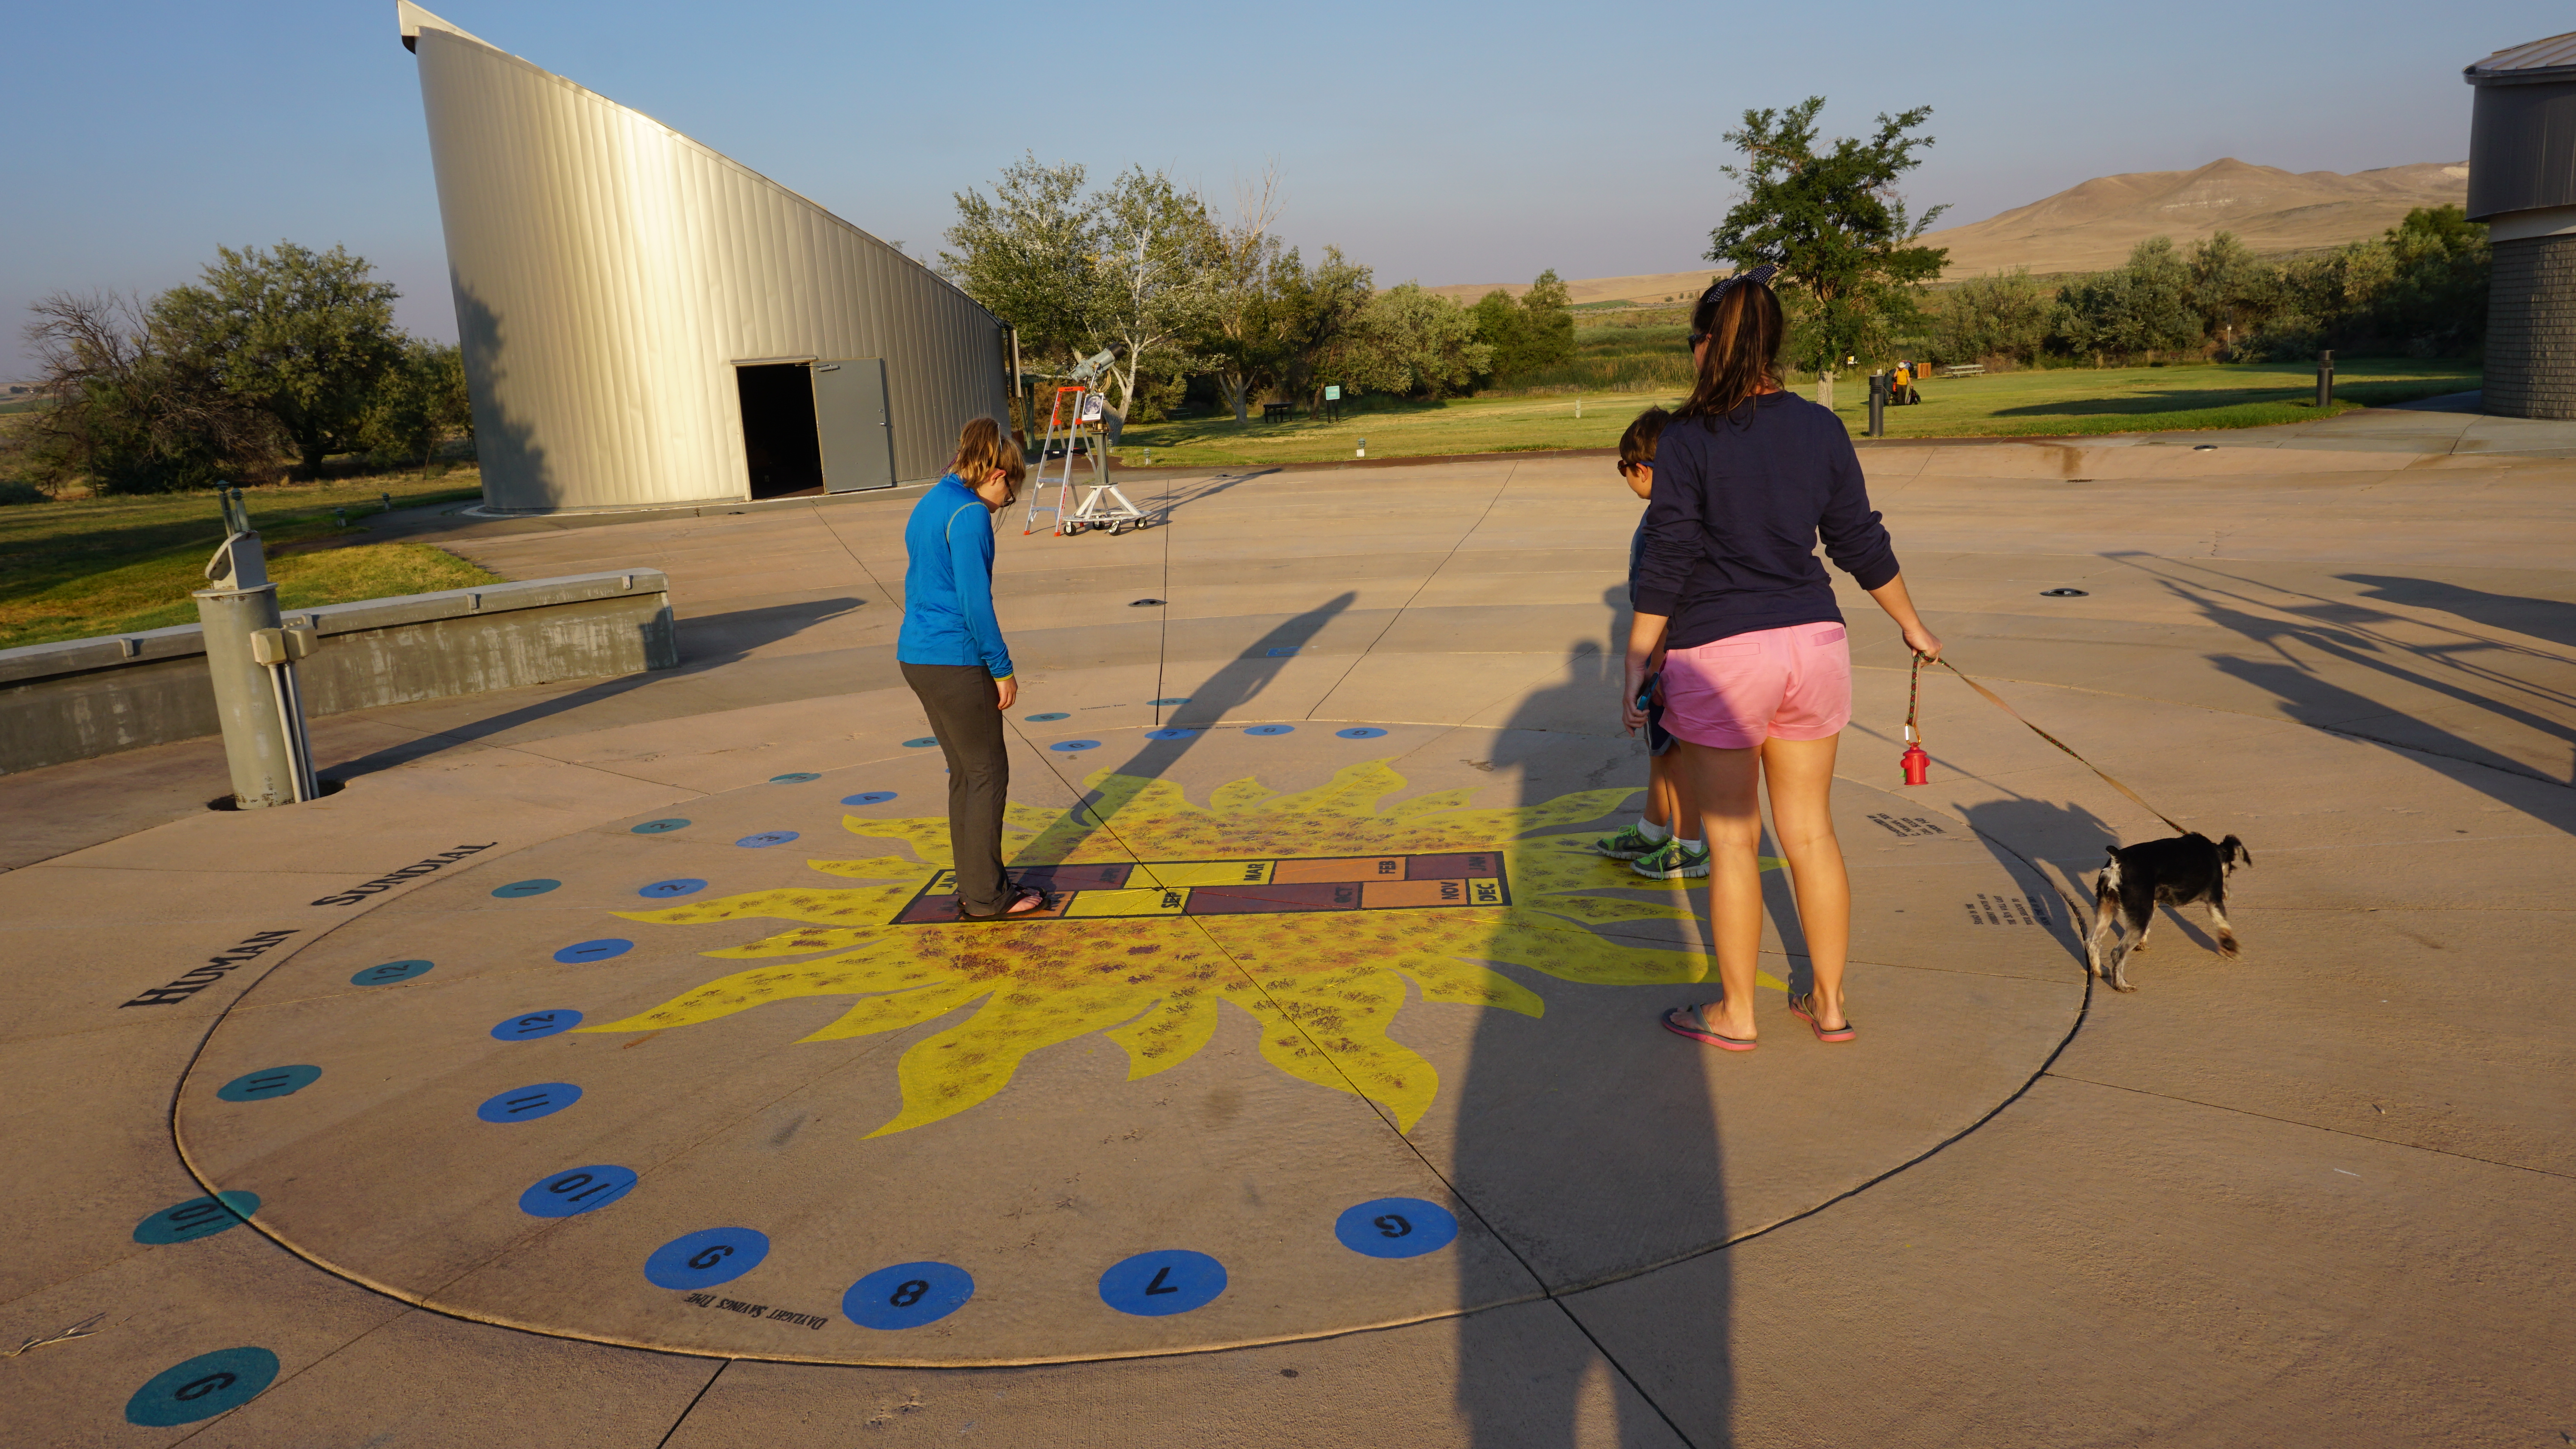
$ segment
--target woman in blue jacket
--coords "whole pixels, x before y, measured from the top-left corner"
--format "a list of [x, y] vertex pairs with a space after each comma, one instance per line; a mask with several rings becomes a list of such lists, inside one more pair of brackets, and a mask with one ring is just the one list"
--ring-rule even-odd
[[991, 583], [994, 548], [993, 515], [1014, 501], [1026, 471], [1021, 453], [990, 417], [966, 424], [952, 468], [917, 502], [906, 525], [905, 611], [896, 650], [904, 680], [919, 699], [947, 761], [950, 823], [959, 915], [974, 921], [1028, 914], [1045, 905], [1042, 892], [1012, 884], [1003, 873], [1000, 846], [1009, 773], [1003, 716], [1016, 700], [1014, 668], [994, 614]]
[[1823, 1042], [1850, 1042], [1856, 1031], [1843, 1010], [1843, 976], [1849, 936], [1849, 881], [1829, 811], [1838, 740], [1852, 710], [1847, 630], [1816, 545], [1887, 613], [1920, 660], [1937, 660], [1942, 642], [1918, 618], [1845, 425], [1830, 412], [1780, 389], [1778, 359], [1786, 322], [1765, 266], [1710, 288], [1694, 313], [1695, 388], [1660, 435], [1642, 553], [1633, 577], [1634, 616], [1621, 707], [1631, 729], [1644, 722], [1635, 701], [1655, 649], [1663, 647], [1664, 719], [1707, 830], [1711, 880], [1710, 932], [1724, 994], [1722, 1000], [1666, 1013], [1665, 1027], [1708, 1045], [1741, 1052], [1756, 1045], [1753, 995], [1762, 930], [1759, 788], [1768, 788], [1774, 833], [1787, 859], [1812, 974], [1811, 989], [1790, 995], [1788, 1007]]

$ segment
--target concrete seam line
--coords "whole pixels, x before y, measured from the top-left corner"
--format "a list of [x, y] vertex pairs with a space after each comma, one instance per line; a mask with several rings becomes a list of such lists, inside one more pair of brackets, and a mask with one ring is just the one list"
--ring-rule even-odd
[[713, 1374], [682, 1410], [671, 1426], [657, 1443], [656, 1449], [666, 1449], [672, 1438], [734, 1360], [728, 1358], [721, 1361]]
[[2548, 1168], [2472, 1155], [2419, 1143], [2376, 1137], [2322, 1124], [2302, 1121], [2220, 1103], [2062, 1073], [2049, 1072], [2058, 1079], [2214, 1110], [2335, 1136], [2506, 1169], [2524, 1171], [2563, 1180], [2576, 1180], [2576, 1173], [2559, 1172]]
[[1475, 520], [1462, 530], [1436, 565], [1423, 576], [1405, 602], [1394, 609], [1376, 636], [1352, 657], [1351, 662], [1310, 709], [1306, 718], [1312, 719], [1362, 661], [1370, 656], [1428, 586], [1458, 554], [1465, 542], [1472, 538], [1490, 516], [1492, 509], [1509, 487], [1519, 465], [1514, 461]]

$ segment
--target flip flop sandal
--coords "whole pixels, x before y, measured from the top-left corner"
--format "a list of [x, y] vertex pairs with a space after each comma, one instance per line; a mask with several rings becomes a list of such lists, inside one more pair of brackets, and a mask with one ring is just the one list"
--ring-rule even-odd
[[1708, 1045], [1731, 1051], [1751, 1051], [1759, 1044], [1756, 1040], [1736, 1039], [1705, 1029], [1704, 1014], [1699, 1016], [1700, 1026], [1686, 1025], [1681, 1019], [1683, 1012], [1696, 1012], [1696, 1007], [1677, 1007], [1667, 1010], [1661, 1018], [1665, 1029], [1674, 1033]]
[[1788, 1006], [1792, 1013], [1808, 1024], [1819, 1042], [1840, 1043], [1852, 1041], [1857, 1033], [1848, 1018], [1843, 1026], [1832, 1029], [1823, 1028], [1813, 1012], [1813, 992], [1788, 997]]
[[1016, 887], [1013, 899], [1002, 911], [987, 915], [968, 912], [961, 907], [957, 914], [961, 921], [985, 923], [1026, 917], [1044, 909], [1050, 902], [1047, 893], [1028, 887]]

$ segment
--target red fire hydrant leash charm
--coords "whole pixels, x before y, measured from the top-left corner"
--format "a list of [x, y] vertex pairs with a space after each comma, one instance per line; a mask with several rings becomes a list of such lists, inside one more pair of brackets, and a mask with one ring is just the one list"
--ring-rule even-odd
[[1914, 656], [1909, 692], [1909, 709], [1904, 728], [1907, 748], [1899, 760], [1907, 787], [1928, 784], [1929, 755], [1921, 748], [1918, 724], [1920, 672], [1924, 661], [1921, 654]]

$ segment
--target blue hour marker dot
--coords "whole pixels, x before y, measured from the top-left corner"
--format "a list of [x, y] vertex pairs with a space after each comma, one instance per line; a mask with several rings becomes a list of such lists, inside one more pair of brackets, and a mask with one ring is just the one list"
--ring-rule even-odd
[[361, 986], [390, 984], [418, 977], [433, 969], [433, 962], [423, 959], [409, 959], [384, 963], [359, 971], [350, 978], [351, 984]]
[[735, 842], [738, 846], [748, 848], [763, 848], [793, 841], [799, 838], [799, 831], [765, 831], [746, 836]]
[[1227, 1283], [1226, 1269], [1214, 1257], [1188, 1250], [1160, 1250], [1132, 1256], [1103, 1273], [1098, 1290], [1103, 1301], [1118, 1311], [1138, 1316], [1165, 1316], [1190, 1311], [1211, 1302], [1223, 1292]]
[[897, 792], [887, 791], [868, 791], [842, 798], [841, 803], [845, 805], [860, 806], [883, 803], [897, 798]]
[[490, 891], [492, 897], [509, 899], [539, 895], [559, 889], [561, 881], [549, 879], [530, 879], [507, 884]]
[[1187, 697], [1158, 699], [1148, 702], [1153, 707], [1171, 707], [1185, 705], [1192, 701]]
[[291, 1095], [318, 1079], [322, 1072], [319, 1067], [310, 1065], [293, 1065], [261, 1070], [237, 1078], [217, 1090], [220, 1100], [234, 1102], [252, 1102]]
[[486, 1100], [477, 1110], [478, 1119], [488, 1123], [506, 1123], [532, 1120], [550, 1115], [574, 1104], [584, 1094], [579, 1086], [566, 1083], [541, 1083], [505, 1092]]
[[1173, 727], [1149, 730], [1145, 732], [1145, 738], [1156, 740], [1181, 740], [1195, 738], [1201, 731], [1194, 729]]
[[553, 960], [565, 964], [580, 964], [610, 959], [627, 953], [633, 946], [633, 941], [617, 938], [603, 938], [572, 944], [553, 953]]
[[642, 834], [652, 834], [665, 833], [685, 828], [691, 824], [690, 820], [677, 818], [669, 818], [645, 822], [631, 828], [631, 833]]
[[1267, 724], [1248, 727], [1245, 731], [1246, 735], [1261, 736], [1275, 736], [1293, 732], [1294, 726], [1282, 724]]
[[675, 878], [651, 883], [639, 889], [637, 895], [655, 898], [668, 898], [688, 895], [704, 889], [707, 884], [706, 880], [691, 878]]
[[809, 782], [821, 778], [820, 772], [790, 772], [771, 777], [769, 783], [789, 784]]
[[263, 1348], [244, 1346], [215, 1351], [186, 1361], [156, 1375], [133, 1394], [125, 1408], [126, 1421], [141, 1427], [169, 1427], [211, 1418], [249, 1402], [273, 1382], [281, 1364], [275, 1354]]
[[1458, 1225], [1453, 1213], [1435, 1203], [1415, 1198], [1385, 1198], [1362, 1203], [1345, 1210], [1336, 1221], [1335, 1235], [1345, 1247], [1367, 1256], [1379, 1258], [1405, 1258], [1425, 1255], [1448, 1245], [1457, 1237]]
[[593, 1165], [567, 1171], [542, 1180], [525, 1189], [519, 1200], [520, 1209], [529, 1215], [548, 1218], [563, 1218], [577, 1215], [614, 1202], [631, 1190], [637, 1181], [637, 1174], [627, 1168], [611, 1165]]
[[697, 1290], [726, 1283], [749, 1272], [763, 1261], [771, 1245], [765, 1235], [749, 1228], [725, 1227], [692, 1232], [668, 1242], [648, 1256], [643, 1274], [652, 1285], [671, 1290]]
[[943, 1263], [925, 1261], [894, 1265], [869, 1274], [847, 1289], [842, 1301], [843, 1314], [861, 1327], [892, 1331], [922, 1326], [942, 1319], [966, 1303], [974, 1293], [974, 1280], [965, 1270]]
[[904, 748], [926, 748], [939, 744], [935, 736], [910, 739], [902, 742]]
[[1069, 714], [1064, 712], [1049, 712], [1029, 715], [1024, 717], [1024, 722], [1039, 723], [1045, 723], [1059, 721], [1069, 718]]
[[133, 1231], [133, 1241], [147, 1245], [168, 1245], [207, 1237], [238, 1225], [258, 1210], [261, 1200], [254, 1194], [242, 1191], [225, 1191], [214, 1197], [198, 1197], [174, 1205], [141, 1219]]
[[1336, 732], [1337, 737], [1348, 739], [1367, 739], [1383, 737], [1388, 731], [1375, 727], [1351, 727]]
[[1048, 747], [1052, 750], [1059, 752], [1078, 752], [1097, 748], [1101, 742], [1096, 740], [1069, 740], [1056, 742]]
[[554, 1009], [513, 1017], [496, 1025], [489, 1033], [493, 1038], [506, 1041], [530, 1040], [550, 1036], [571, 1030], [583, 1020], [583, 1012], [567, 1009]]

